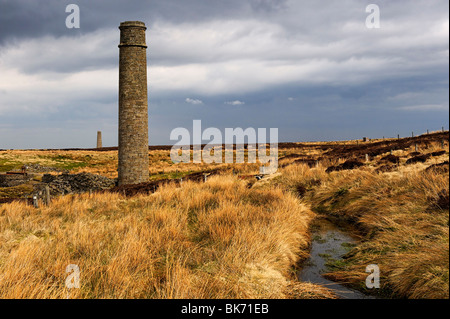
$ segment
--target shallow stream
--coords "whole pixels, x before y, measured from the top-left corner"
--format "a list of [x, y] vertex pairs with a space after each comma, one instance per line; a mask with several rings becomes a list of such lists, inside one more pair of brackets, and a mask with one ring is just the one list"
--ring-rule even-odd
[[340, 284], [325, 278], [321, 275], [330, 271], [326, 263], [335, 262], [339, 262], [348, 251], [358, 243], [358, 239], [350, 233], [339, 228], [327, 220], [320, 219], [314, 224], [312, 234], [313, 238], [311, 247], [310, 256], [305, 262], [301, 270], [299, 271], [298, 276], [301, 281], [322, 285], [330, 289], [341, 299], [372, 299], [375, 297], [366, 295], [360, 292], [346, 287]]

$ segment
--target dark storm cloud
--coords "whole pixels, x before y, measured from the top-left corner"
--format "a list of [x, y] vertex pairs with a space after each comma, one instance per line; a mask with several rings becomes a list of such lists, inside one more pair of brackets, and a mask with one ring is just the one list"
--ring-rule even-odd
[[79, 0], [47, 0], [43, 1], [29, 0], [0, 0], [0, 44], [8, 40], [26, 37], [30, 38], [48, 35], [59, 36], [67, 35], [68, 31], [65, 26], [66, 13], [65, 9], [68, 4], [78, 4], [82, 18], [80, 30], [70, 30], [74, 33], [84, 33], [103, 28], [117, 28], [119, 22], [129, 20], [145, 20], [149, 26], [156, 21], [163, 20], [176, 23], [208, 21], [217, 18], [226, 18], [231, 16], [235, 18], [247, 16], [251, 10], [262, 12], [277, 10], [285, 1], [253, 0], [246, 1], [238, 0], [229, 0], [225, 1], [219, 0], [185, 0], [181, 1], [171, 0], [134, 1], [112, 0], [105, 1]]
[[[69, 72], [73, 70], [96, 68], [107, 68], [117, 64], [116, 58], [117, 52], [110, 50], [101, 51], [97, 46], [94, 53], [89, 48], [89, 44], [82, 37], [96, 32], [102, 43], [103, 47], [113, 47], [117, 45], [118, 26], [121, 21], [132, 20], [140, 20], [145, 21], [150, 30], [153, 24], [162, 21], [176, 25], [186, 23], [202, 23], [218, 19], [223, 20], [231, 17], [235, 19], [244, 18], [250, 15], [276, 11], [283, 7], [285, 0], [230, 0], [226, 1], [218, 0], [184, 0], [130, 1], [114, 0], [110, 1], [74, 0], [48, 0], [44, 1], [28, 0], [0, 0], [0, 52], [5, 50], [8, 44], [15, 47], [23, 39], [30, 39], [35, 41], [35, 48], [24, 47], [24, 51], [18, 54], [21, 59], [20, 68], [27, 73], [39, 72], [44, 70], [50, 72]], [[65, 23], [65, 18], [70, 14], [65, 12], [66, 6], [73, 3], [80, 7], [81, 29], [67, 29]], [[169, 55], [170, 63], [184, 63], [190, 57], [184, 57], [177, 51], [174, 57]], [[62, 51], [66, 49], [68, 37], [80, 42], [78, 47], [71, 45], [69, 50], [62, 54], [57, 50]], [[114, 37], [109, 39], [101, 38], [104, 31], [115, 32]], [[154, 56], [154, 63], [161, 61], [169, 62], [167, 57]], [[31, 56], [43, 56], [38, 63], [24, 55], [28, 53]]]

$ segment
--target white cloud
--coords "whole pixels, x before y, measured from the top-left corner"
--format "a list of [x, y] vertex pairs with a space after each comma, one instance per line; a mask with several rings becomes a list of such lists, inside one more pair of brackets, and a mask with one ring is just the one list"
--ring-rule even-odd
[[186, 98], [185, 101], [187, 103], [195, 105], [199, 105], [203, 104], [203, 101], [202, 101], [198, 99], [196, 99]]
[[115, 70], [93, 70], [61, 75], [55, 74], [53, 77], [48, 74], [35, 74], [31, 75], [18, 72], [18, 70], [4, 67], [0, 64], [0, 86], [2, 89], [0, 101], [0, 115], [10, 115], [22, 113], [26, 115], [39, 114], [43, 115], [60, 111], [69, 105], [77, 104], [84, 107], [95, 104], [100, 99], [109, 99], [113, 100], [117, 98], [117, 89], [118, 75]]
[[235, 105], [243, 105], [246, 103], [238, 100], [234, 100], [236, 101], [229, 101], [225, 102], [225, 104], [237, 106]]
[[[306, 28], [306, 32], [297, 33], [286, 26], [283, 21], [263, 20], [218, 20], [199, 23], [186, 23], [178, 25], [158, 22], [150, 29], [151, 39], [149, 46], [153, 62], [150, 66], [149, 81], [153, 83], [155, 91], [187, 90], [202, 94], [220, 94], [252, 92], [278, 86], [295, 83], [335, 85], [340, 84], [347, 85], [367, 83], [397, 77], [428, 74], [433, 68], [438, 69], [443, 65], [448, 65], [448, 31], [444, 28], [448, 23], [448, 18], [436, 14], [425, 16], [418, 25], [414, 16], [403, 12], [401, 17], [384, 15], [382, 28], [375, 31], [364, 27], [365, 18], [364, 5], [359, 13], [341, 21], [342, 17], [335, 17], [336, 27], [327, 24], [319, 25], [315, 22], [308, 26], [298, 22], [296, 26]], [[331, 9], [321, 11], [325, 16]]]

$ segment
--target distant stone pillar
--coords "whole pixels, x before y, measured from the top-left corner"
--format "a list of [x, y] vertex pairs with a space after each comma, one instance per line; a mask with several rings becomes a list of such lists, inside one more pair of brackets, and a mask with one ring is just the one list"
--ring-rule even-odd
[[147, 89], [147, 65], [145, 32], [146, 28], [144, 23], [139, 21], [129, 21], [120, 23], [120, 42], [119, 46], [120, 50], [119, 79], [119, 150], [118, 185], [131, 184], [135, 184], [148, 181], [149, 174], [148, 145], [148, 112]]
[[102, 133], [103, 132], [99, 131], [97, 133], [97, 148], [102, 148]]

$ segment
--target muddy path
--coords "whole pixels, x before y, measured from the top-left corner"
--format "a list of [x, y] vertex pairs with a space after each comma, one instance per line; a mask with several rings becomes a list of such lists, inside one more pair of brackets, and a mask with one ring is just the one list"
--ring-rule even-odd
[[299, 280], [321, 285], [330, 289], [341, 299], [374, 299], [374, 297], [346, 287], [336, 282], [327, 279], [322, 275], [330, 271], [330, 267], [342, 261], [345, 254], [351, 250], [354, 246], [358, 244], [360, 240], [350, 229], [346, 229], [339, 227], [322, 217], [318, 217], [311, 227], [312, 233], [312, 241], [310, 253], [310, 257], [302, 264], [301, 270], [297, 273]]

